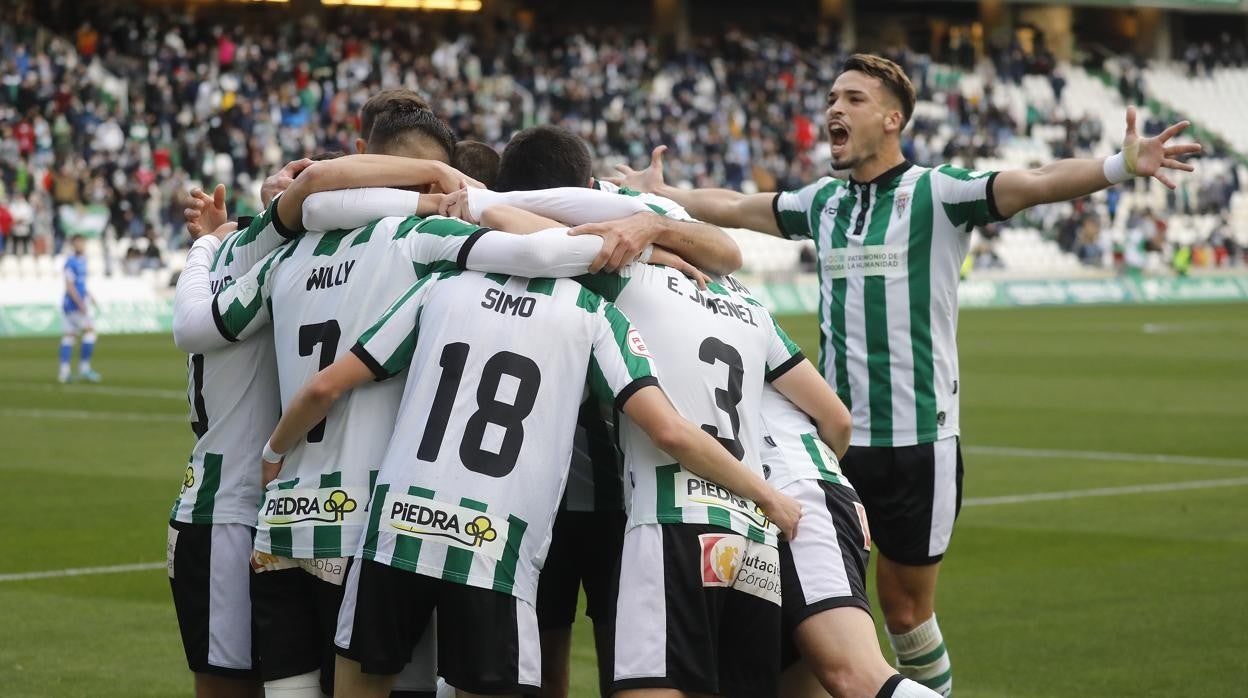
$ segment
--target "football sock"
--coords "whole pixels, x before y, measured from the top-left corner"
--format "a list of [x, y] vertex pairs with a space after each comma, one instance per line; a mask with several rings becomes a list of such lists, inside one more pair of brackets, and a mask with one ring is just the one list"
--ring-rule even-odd
[[935, 615], [910, 631], [899, 635], [888, 632], [889, 640], [896, 656], [898, 672], [947, 698], [952, 692], [952, 673], [950, 660]]
[[63, 336], [59, 350], [60, 368], [59, 376], [62, 381], [67, 379], [70, 374], [70, 362], [73, 350], [74, 336]]
[[941, 695], [934, 691], [899, 674], [895, 674], [887, 680], [876, 695], [876, 698], [931, 698]]
[[85, 373], [90, 371], [90, 362], [92, 357], [96, 339], [96, 334], [93, 331], [84, 333], [80, 350], [80, 356], [79, 373]]
[[308, 673], [276, 680], [265, 681], [264, 692], [266, 698], [323, 698], [320, 685], [320, 674], [318, 670]]

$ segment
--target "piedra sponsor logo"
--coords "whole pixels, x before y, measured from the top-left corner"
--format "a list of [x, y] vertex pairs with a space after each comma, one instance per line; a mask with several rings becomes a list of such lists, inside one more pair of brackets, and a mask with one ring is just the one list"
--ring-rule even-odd
[[728, 508], [731, 514], [743, 518], [751, 524], [760, 528], [767, 529], [773, 525], [760, 507], [750, 500], [740, 497], [727, 488], [714, 482], [681, 471], [677, 474], [675, 483], [677, 498], [676, 505], [684, 508], [692, 505], [717, 506]]
[[267, 525], [292, 525], [310, 523], [326, 523], [331, 524], [342, 523], [348, 516], [359, 508], [357, 500], [344, 489], [332, 488], [324, 488], [315, 490], [273, 490], [266, 496], [261, 517]]
[[384, 511], [387, 515], [390, 528], [402, 534], [437, 539], [445, 544], [483, 554], [496, 560], [501, 559], [506, 547], [505, 536], [501, 536], [495, 522], [496, 515], [415, 496], [390, 494], [387, 498]]

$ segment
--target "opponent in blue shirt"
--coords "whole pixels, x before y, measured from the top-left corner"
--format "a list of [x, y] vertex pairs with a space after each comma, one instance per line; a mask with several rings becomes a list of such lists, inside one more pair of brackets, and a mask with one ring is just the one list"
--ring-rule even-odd
[[85, 238], [79, 234], [71, 238], [73, 254], [67, 258], [64, 268], [65, 290], [62, 306], [64, 317], [64, 329], [59, 356], [60, 362], [59, 381], [65, 383], [71, 379], [70, 363], [76, 338], [81, 337], [79, 379], [97, 383], [101, 379], [100, 375], [92, 370], [90, 363], [96, 339], [91, 317], [87, 304], [89, 296], [86, 285], [87, 269], [85, 254]]

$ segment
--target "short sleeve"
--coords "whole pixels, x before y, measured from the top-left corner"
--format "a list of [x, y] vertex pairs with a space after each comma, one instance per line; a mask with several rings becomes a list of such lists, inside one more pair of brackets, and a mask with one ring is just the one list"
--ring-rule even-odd
[[997, 208], [993, 191], [993, 183], [998, 173], [994, 171], [973, 171], [945, 165], [932, 170], [932, 187], [934, 199], [940, 203], [947, 217], [954, 226], [969, 232], [971, 228], [1004, 219]]
[[594, 338], [589, 370], [589, 382], [591, 390], [600, 401], [616, 405], [617, 409], [623, 406], [636, 391], [646, 386], [658, 384], [650, 356], [639, 332], [616, 306], [600, 299], [593, 313], [592, 324]]
[[281, 196], [273, 199], [268, 208], [258, 216], [254, 217], [246, 227], [232, 234], [222, 243], [214, 260], [212, 270], [216, 278], [235, 277], [251, 269], [275, 249], [287, 241], [301, 235], [284, 227], [277, 216], [277, 203]]
[[220, 335], [231, 342], [247, 338], [256, 331], [270, 322], [270, 302], [273, 273], [279, 262], [293, 251], [295, 243], [289, 243], [271, 251], [268, 256], [219, 291], [213, 301], [213, 318]]
[[392, 304], [371, 327], [362, 334], [350, 351], [372, 371], [377, 381], [393, 377], [407, 368], [413, 360], [419, 328], [419, 319], [434, 276], [425, 276], [420, 279]]
[[474, 245], [489, 229], [454, 218], [439, 216], [424, 217], [410, 217], [399, 223], [393, 235], [393, 240], [412, 261], [417, 275], [422, 276], [447, 271], [463, 270], [467, 268], [468, 255]]
[[795, 240], [814, 238], [815, 231], [812, 227], [812, 220], [817, 220], [812, 208], [820, 191], [829, 186], [836, 186], [836, 180], [830, 177], [824, 177], [797, 190], [777, 193], [772, 204], [777, 226], [784, 237]]
[[770, 332], [767, 355], [767, 372], [765, 377], [767, 382], [771, 382], [782, 376], [795, 366], [805, 360], [805, 357], [800, 349], [778, 324], [772, 316], [768, 313]]

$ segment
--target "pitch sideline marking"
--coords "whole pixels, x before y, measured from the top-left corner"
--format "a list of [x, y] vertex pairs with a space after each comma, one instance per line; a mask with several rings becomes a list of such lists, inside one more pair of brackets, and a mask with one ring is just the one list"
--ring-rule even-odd
[[187, 416], [164, 413], [106, 412], [100, 411], [78, 410], [42, 409], [0, 408], [0, 416], [9, 417], [44, 419], [65, 419], [140, 422], [184, 422], [188, 420]]
[[94, 386], [67, 384], [22, 383], [18, 382], [14, 383], [2, 382], [0, 386], [4, 388], [24, 391], [93, 394], [112, 396], [147, 397], [186, 400], [187, 396], [186, 392], [174, 390], [120, 386]]
[[1248, 467], [1248, 459], [1227, 458], [1162, 454], [1047, 449], [971, 445], [963, 447], [964, 452], [973, 454], [992, 455], [1031, 458], [1067, 458], [1085, 460], [1114, 461], [1130, 461], [1160, 464], [1213, 466], [1226, 467]]
[[[1235, 486], [1248, 486], [1248, 477], [1225, 479], [1188, 481], [1142, 485], [1050, 492], [994, 497], [972, 498], [964, 500], [964, 506], [985, 506], [1096, 497], [1116, 496]], [[66, 577], [154, 570], [166, 568], [167, 562], [142, 563], [6, 574], [0, 574], [0, 583]]]

